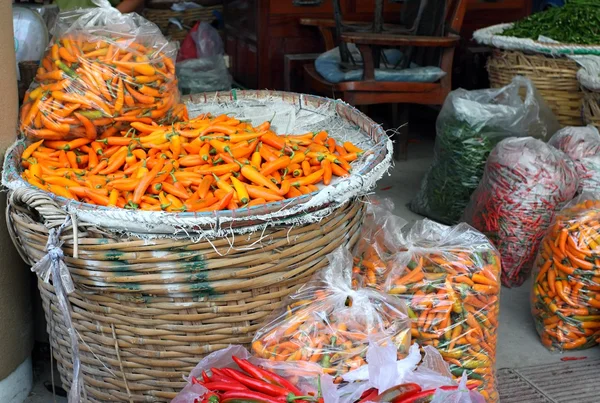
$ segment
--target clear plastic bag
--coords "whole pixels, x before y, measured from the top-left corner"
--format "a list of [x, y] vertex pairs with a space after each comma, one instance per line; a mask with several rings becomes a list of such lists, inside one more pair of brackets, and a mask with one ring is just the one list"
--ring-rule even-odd
[[551, 350], [567, 351], [593, 347], [600, 343], [600, 270], [598, 264], [600, 257], [600, 201], [597, 195], [583, 194], [571, 202], [557, 214], [547, 234], [543, 239], [533, 272], [532, 311], [538, 333], [544, 346]]
[[461, 398], [456, 402], [467, 403], [473, 403], [486, 401], [480, 393], [466, 389], [467, 376], [463, 375], [459, 386], [452, 378], [448, 365], [438, 351], [432, 346], [425, 346], [423, 357], [418, 344], [412, 344], [407, 357], [399, 360], [389, 351], [389, 347], [382, 347], [375, 344], [370, 344], [367, 354], [369, 364], [343, 375], [343, 380], [347, 382], [342, 384], [337, 390], [330, 392], [324, 388], [325, 403], [354, 403], [363, 397], [368, 401], [391, 401], [395, 399], [405, 399], [420, 394], [424, 402], [427, 397], [434, 398], [440, 394], [451, 397], [455, 395]]
[[179, 87], [183, 95], [207, 92], [231, 90], [231, 77], [223, 56], [213, 56], [202, 58], [186, 60], [176, 64], [177, 75], [179, 82]]
[[377, 243], [368, 250], [378, 261], [363, 253], [365, 249], [359, 246], [354, 253], [354, 269], [355, 283], [362, 284], [362, 278], [372, 279], [367, 283], [398, 297], [407, 303], [412, 321], [411, 339], [420, 345], [435, 347], [449, 364], [452, 375], [459, 379], [465, 372], [469, 378], [468, 385], [478, 388], [488, 402], [497, 401], [498, 395], [495, 385], [495, 358], [499, 308], [500, 276], [500, 255], [486, 237], [465, 223], [450, 227], [427, 220], [417, 221], [409, 231], [389, 224], [399, 220], [383, 206], [390, 204], [386, 202], [368, 208], [374, 217], [367, 222], [366, 230], [369, 235], [380, 222], [384, 224], [372, 239]]
[[191, 39], [195, 44], [195, 52], [189, 52], [194, 54], [193, 58], [189, 58], [178, 60], [176, 67], [180, 90], [184, 94], [189, 94], [206, 92], [230, 90], [232, 81], [230, 74], [224, 59], [224, 49], [221, 37], [216, 29], [206, 22], [201, 22], [190, 34]]
[[[434, 160], [421, 185], [420, 191], [410, 205], [411, 210], [417, 213], [447, 224], [456, 224], [461, 217], [483, 174], [485, 163], [489, 154], [498, 142], [508, 137], [523, 137], [528, 136], [544, 139], [557, 131], [560, 127], [555, 117], [539, 95], [531, 80], [518, 76], [507, 86], [502, 88], [471, 91], [459, 89], [450, 93], [438, 117], [436, 127], [437, 134], [435, 148]], [[520, 90], [525, 90], [525, 100], [521, 99]]]
[[310, 394], [314, 396], [318, 395], [319, 384], [319, 379], [323, 374], [321, 367], [312, 363], [301, 363], [276, 362], [258, 359], [250, 356], [249, 352], [242, 346], [236, 345], [232, 345], [224, 349], [214, 352], [202, 359], [190, 373], [186, 379], [187, 383], [181, 392], [173, 399], [171, 403], [200, 403], [204, 401], [209, 391], [202, 385], [195, 383], [194, 379], [199, 380], [203, 379], [202, 373], [204, 372], [209, 376], [213, 375], [212, 369], [215, 368], [219, 369], [228, 368], [239, 370], [243, 372], [234, 361], [233, 356], [242, 359], [247, 359], [253, 364], [276, 374], [284, 378], [300, 390], [303, 395]]
[[108, 137], [129, 130], [129, 122], [136, 121], [146, 123], [169, 123], [186, 117], [185, 105], [180, 105], [174, 61], [176, 50], [163, 36], [157, 26], [134, 13], [123, 14], [111, 7], [107, 0], [93, 0], [99, 8], [81, 9], [60, 13], [53, 32], [54, 37], [47, 49], [35, 79], [26, 94], [21, 111], [21, 131], [28, 137], [36, 139], [64, 140], [80, 137], [95, 138], [99, 136]]
[[352, 258], [346, 249], [340, 248], [329, 256], [330, 266], [288, 299], [284, 308], [276, 312], [256, 334], [253, 340], [252, 349], [256, 356], [277, 361], [306, 361], [320, 363], [325, 373], [336, 376], [360, 367], [366, 364], [366, 356], [369, 342], [385, 345], [392, 345], [395, 352], [401, 355], [406, 353], [410, 344], [410, 324], [404, 303], [392, 297], [371, 289], [352, 290], [351, 285]]
[[541, 141], [531, 138], [509, 138], [499, 143], [489, 156], [483, 177], [465, 212], [465, 221], [486, 235], [498, 249], [502, 258], [502, 283], [509, 287], [521, 285], [529, 275], [537, 253], [539, 245], [555, 214], [562, 206], [573, 198], [577, 190], [577, 175], [568, 158], [564, 153]]
[[573, 160], [579, 179], [579, 193], [590, 192], [600, 192], [600, 134], [596, 128], [592, 125], [584, 127], [566, 127], [560, 130], [552, 136], [548, 143], [567, 154]]

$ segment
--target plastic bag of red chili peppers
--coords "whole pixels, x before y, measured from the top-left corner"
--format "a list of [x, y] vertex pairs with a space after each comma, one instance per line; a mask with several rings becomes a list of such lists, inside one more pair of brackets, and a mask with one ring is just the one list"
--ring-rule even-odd
[[589, 348], [600, 344], [600, 201], [596, 195], [583, 194], [574, 200], [558, 213], [542, 243], [535, 265], [533, 288], [531, 296], [532, 310], [536, 327], [544, 346], [551, 350], [566, 351]]
[[500, 252], [502, 259], [502, 283], [508, 287], [522, 285], [531, 270], [540, 243], [556, 211], [573, 198], [577, 189], [577, 175], [568, 156], [538, 139], [529, 138], [511, 138], [501, 141], [494, 149], [488, 159], [483, 177], [465, 212], [465, 221], [489, 237]]
[[298, 396], [314, 396], [309, 400], [316, 403], [319, 390], [319, 378], [322, 374], [322, 369], [315, 363], [276, 363], [251, 357], [247, 350], [243, 346], [233, 345], [224, 349], [214, 352], [202, 359], [190, 373], [185, 387], [172, 401], [172, 403], [224, 403], [242, 400], [269, 403], [285, 403], [288, 398], [293, 402], [291, 395]]
[[558, 131], [547, 143], [551, 145], [567, 154], [574, 162], [579, 179], [579, 193], [588, 192], [596, 192], [600, 191], [600, 134], [596, 128], [592, 125], [584, 127], [566, 127]]

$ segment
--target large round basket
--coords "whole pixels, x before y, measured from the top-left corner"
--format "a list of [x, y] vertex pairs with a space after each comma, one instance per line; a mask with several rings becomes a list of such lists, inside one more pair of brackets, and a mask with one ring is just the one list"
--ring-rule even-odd
[[519, 51], [495, 50], [489, 60], [487, 67], [491, 86], [497, 88], [508, 85], [515, 76], [519, 75], [527, 77], [532, 81], [543, 98], [555, 114], [562, 126], [581, 126], [583, 122], [582, 114], [583, 96], [577, 77], [578, 67], [575, 61], [565, 57], [553, 57], [540, 54], [530, 54]]
[[[168, 402], [185, 386], [182, 376], [187, 375], [203, 356], [232, 344], [249, 344], [262, 321], [294, 289], [307, 281], [312, 274], [327, 264], [326, 255], [339, 246], [355, 244], [363, 216], [363, 204], [357, 200], [339, 208], [321, 222], [294, 228], [288, 226], [274, 227], [260, 233], [228, 239], [199, 242], [184, 239], [146, 240], [119, 237], [83, 223], [68, 227], [63, 233], [65, 259], [77, 289], [68, 297], [73, 309], [72, 320], [78, 336], [85, 400], [91, 402], [119, 401]], [[15, 243], [28, 263], [32, 265], [43, 257], [48, 228], [43, 222], [49, 218], [58, 225], [67, 215], [51, 198], [30, 190], [17, 190], [11, 194], [8, 213]], [[53, 286], [40, 280], [39, 285], [51, 342], [63, 385], [70, 389], [72, 375], [72, 359], [68, 332]]]
[[[38, 269], [43, 263], [61, 265], [72, 280], [74, 291], [64, 297], [65, 273], [60, 272], [58, 284], [54, 273], [50, 278], [40, 275], [39, 285], [54, 357], [57, 361], [63, 387], [70, 390], [75, 372], [83, 383], [82, 402], [169, 402], [185, 385], [184, 378], [203, 356], [232, 344], [248, 345], [263, 319], [279, 306], [283, 299], [327, 264], [327, 255], [341, 245], [354, 246], [365, 214], [362, 196], [389, 167], [393, 148], [381, 127], [346, 104], [316, 97], [274, 92], [232, 92], [191, 97], [190, 114], [215, 110], [226, 112], [238, 109], [239, 115], [262, 120], [268, 113], [274, 126], [303, 130], [315, 123], [330, 125], [332, 135], [354, 140], [362, 135], [363, 147], [369, 149], [355, 167], [356, 173], [298, 201], [289, 200], [285, 206], [272, 203], [253, 211], [219, 212], [208, 217], [187, 213], [126, 212], [70, 202], [19, 182], [18, 169], [21, 144], [14, 145], [5, 158], [3, 182], [10, 190], [6, 215], [11, 238], [25, 261]], [[80, 362], [80, 372], [73, 371], [76, 356]]]

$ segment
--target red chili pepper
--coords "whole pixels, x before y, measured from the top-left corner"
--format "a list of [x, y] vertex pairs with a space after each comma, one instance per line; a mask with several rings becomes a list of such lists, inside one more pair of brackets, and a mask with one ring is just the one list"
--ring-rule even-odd
[[258, 392], [252, 391], [231, 391], [226, 393], [222, 395], [221, 403], [231, 403], [233, 400], [254, 401], [266, 403], [283, 403], [283, 400], [272, 397]]
[[191, 383], [194, 384], [199, 384], [201, 383], [196, 377], [192, 376], [191, 377]]
[[235, 380], [246, 386], [250, 389], [259, 392], [264, 393], [270, 396], [286, 396], [291, 393], [291, 391], [276, 385], [271, 384], [261, 380], [252, 378], [238, 371], [228, 368], [222, 368], [223, 373], [229, 376]]
[[202, 373], [202, 377], [205, 383], [210, 381], [210, 379], [206, 372], [203, 369]]
[[201, 383], [204, 387], [211, 391], [244, 391], [249, 389], [245, 386], [239, 383], [221, 382], [209, 382], [207, 383]]
[[286, 389], [296, 395], [300, 395], [301, 391], [289, 381], [272, 372], [262, 368], [256, 366], [250, 363], [248, 360], [240, 359], [234, 356], [233, 359], [239, 367], [253, 377]]
[[385, 402], [394, 402], [408, 396], [421, 391], [421, 387], [417, 384], [413, 383], [408, 383], [395, 386], [385, 391], [378, 395], [371, 401], [384, 403]]
[[[427, 391], [415, 392], [404, 395], [398, 399], [392, 401], [391, 403], [427, 403], [431, 402], [436, 391], [436, 389], [425, 390]], [[459, 386], [443, 386], [439, 388], [446, 391], [457, 390]]]
[[358, 403], [373, 402], [374, 400], [378, 395], [378, 390], [374, 388], [371, 388], [366, 391], [362, 394], [360, 399]]

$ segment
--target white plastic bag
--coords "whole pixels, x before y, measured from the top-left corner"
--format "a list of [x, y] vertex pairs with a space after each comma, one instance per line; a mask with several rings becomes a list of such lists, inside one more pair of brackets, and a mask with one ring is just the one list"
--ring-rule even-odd
[[230, 90], [231, 86], [232, 80], [224, 59], [224, 46], [219, 33], [216, 29], [206, 22], [200, 22], [195, 30], [190, 34], [196, 46], [196, 58], [183, 60], [177, 63], [176, 67], [179, 81], [179, 87], [183, 94]]
[[[363, 393], [371, 388], [375, 388], [381, 393], [398, 385], [414, 383], [420, 386], [423, 391], [438, 389], [433, 396], [459, 396], [461, 400], [455, 400], [456, 403], [477, 403], [485, 401], [479, 392], [469, 392], [466, 386], [466, 375], [462, 380], [457, 391], [445, 391], [437, 388], [457, 386], [456, 382], [452, 378], [448, 367], [441, 355], [435, 348], [428, 346], [424, 347], [425, 356], [421, 356], [418, 343], [412, 345], [406, 358], [397, 361], [387, 348], [371, 343], [368, 350], [369, 362], [367, 366], [348, 373], [343, 376], [344, 381], [350, 382], [338, 388], [335, 394], [331, 391], [322, 391], [326, 403], [353, 403], [358, 400]], [[465, 388], [468, 393], [462, 393]]]
[[600, 134], [596, 128], [592, 125], [584, 127], [565, 127], [554, 134], [548, 143], [567, 154], [573, 160], [579, 179], [579, 184], [578, 193], [588, 192], [593, 193], [600, 191]]

